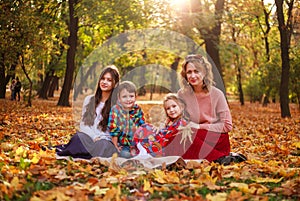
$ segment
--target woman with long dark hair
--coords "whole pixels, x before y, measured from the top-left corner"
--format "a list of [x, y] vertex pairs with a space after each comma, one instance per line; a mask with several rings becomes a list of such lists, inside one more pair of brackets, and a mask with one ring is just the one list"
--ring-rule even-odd
[[83, 106], [82, 116], [80, 124], [80, 130], [75, 133], [67, 144], [61, 145], [56, 146], [56, 152], [58, 156], [70, 156], [74, 158], [80, 158], [89, 159], [93, 157], [111, 157], [113, 153], [117, 153], [117, 151], [111, 140], [111, 137], [107, 126], [108, 122], [109, 113], [112, 105], [114, 105], [113, 91], [119, 83], [120, 77], [118, 69], [112, 65], [104, 68], [99, 78], [98, 84], [96, 91], [94, 95], [87, 96], [84, 101]]

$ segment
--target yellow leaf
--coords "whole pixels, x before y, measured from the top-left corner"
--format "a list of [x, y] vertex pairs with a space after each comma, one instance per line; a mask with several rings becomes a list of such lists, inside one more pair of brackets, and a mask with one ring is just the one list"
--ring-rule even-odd
[[12, 187], [17, 187], [19, 183], [19, 178], [15, 176], [11, 181], [11, 183], [10, 183]]
[[17, 148], [16, 153], [17, 156], [22, 156], [25, 151], [22, 146], [21, 146]]
[[219, 190], [223, 188], [224, 187], [218, 186], [210, 181], [206, 181], [204, 182], [208, 189], [213, 190]]
[[300, 142], [294, 142], [293, 145], [294, 146], [299, 149], [300, 149]]
[[213, 166], [208, 166], [204, 168], [205, 173], [206, 172], [210, 172], [210, 171], [212, 167]]
[[143, 190], [146, 191], [150, 192], [152, 195], [153, 191], [153, 187], [152, 189], [150, 183], [148, 180], [144, 179], [144, 185]]
[[40, 158], [40, 156], [38, 154], [34, 153], [33, 154], [33, 158], [31, 159], [31, 163], [36, 164], [39, 162]]
[[95, 193], [93, 194], [98, 195], [105, 195], [106, 193], [110, 188], [100, 188], [99, 186], [95, 186], [91, 188], [90, 191], [95, 191]]
[[160, 183], [163, 184], [167, 183], [165, 179], [165, 173], [163, 171], [159, 170], [155, 170], [155, 172], [153, 174], [155, 180]]
[[235, 187], [239, 189], [241, 191], [247, 193], [249, 192], [249, 189], [248, 184], [242, 183], [237, 183], [233, 182], [232, 184], [231, 182], [229, 186], [231, 187]]
[[265, 178], [257, 177], [259, 178], [251, 179], [254, 181], [258, 183], [269, 183], [267, 182], [274, 183], [278, 183], [284, 178], [282, 177], [278, 179], [269, 178]]
[[30, 198], [30, 201], [44, 201], [44, 198], [36, 197], [38, 196], [34, 196]]
[[120, 200], [121, 190], [120, 191], [120, 187], [118, 184], [117, 188], [112, 188], [107, 191], [103, 199], [103, 200], [107, 201], [114, 200], [118, 200], [116, 201]]
[[247, 196], [243, 196], [243, 193], [239, 191], [233, 190], [229, 193], [229, 194], [227, 198], [227, 200], [233, 201], [237, 200], [240, 201], [247, 200], [248, 198]]
[[170, 183], [180, 183], [180, 181], [177, 173], [173, 171], [171, 173], [170, 171], [167, 175], [166, 173], [166, 177], [165, 180], [167, 180], [169, 184]]
[[3, 184], [8, 187], [10, 188], [11, 184], [9, 182], [3, 181]]
[[170, 172], [166, 174], [164, 171], [159, 170], [155, 170], [154, 174], [153, 172], [154, 179], [158, 182], [162, 184], [169, 183], [180, 183], [180, 180], [176, 172]]
[[48, 114], [46, 113], [44, 113], [39, 116], [45, 118], [48, 117]]
[[217, 193], [214, 195], [208, 194], [206, 195], [206, 199], [212, 201], [226, 201], [227, 197], [227, 194], [225, 193]]
[[35, 141], [36, 142], [44, 142], [45, 141], [44, 137], [38, 137], [40, 138], [36, 138]]
[[203, 183], [202, 180], [198, 179], [191, 179], [190, 182], [190, 184], [202, 184]]
[[281, 168], [278, 170], [276, 171], [281, 175], [279, 176], [287, 177], [291, 177], [295, 175], [297, 171], [296, 168]]
[[64, 192], [57, 191], [55, 192], [56, 196], [56, 200], [59, 201], [69, 201], [71, 197], [65, 195]]
[[263, 162], [259, 160], [253, 159], [251, 159], [247, 161], [251, 164], [263, 164]]
[[106, 180], [106, 182], [111, 183], [118, 183], [119, 181], [119, 179], [115, 177], [108, 177]]
[[251, 194], [255, 194], [254, 193], [258, 195], [264, 194], [265, 193], [269, 191], [269, 189], [263, 185], [259, 184], [254, 183], [250, 184], [249, 185], [249, 186], [253, 193]]

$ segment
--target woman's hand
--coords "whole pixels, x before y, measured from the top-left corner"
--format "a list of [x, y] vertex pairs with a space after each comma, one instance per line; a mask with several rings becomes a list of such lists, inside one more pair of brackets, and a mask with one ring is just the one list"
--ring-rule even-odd
[[190, 121], [187, 126], [191, 128], [200, 129], [200, 124]]
[[191, 141], [189, 142], [192, 143], [192, 135], [193, 131], [192, 130], [190, 125], [189, 127], [189, 124], [185, 126], [180, 126], [179, 125], [178, 130], [181, 135], [180, 145], [181, 144], [183, 143], [183, 145], [184, 150], [186, 150], [186, 146], [185, 148], [187, 140]]
[[114, 136], [113, 138], [112, 136], [112, 142], [115, 146], [118, 152], [120, 152], [122, 148], [123, 147], [119, 147], [118, 144], [118, 137]]
[[95, 142], [101, 139], [99, 135], [98, 137], [94, 138], [93, 142], [94, 141]]
[[115, 145], [116, 148], [118, 152], [121, 152], [122, 148], [122, 146], [119, 146]]

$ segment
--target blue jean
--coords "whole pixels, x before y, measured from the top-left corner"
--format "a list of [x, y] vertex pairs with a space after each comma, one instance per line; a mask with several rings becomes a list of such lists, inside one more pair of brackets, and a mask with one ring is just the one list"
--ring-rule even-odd
[[130, 152], [130, 147], [128, 146], [123, 146], [120, 152], [119, 151], [119, 156], [125, 158], [131, 158], [132, 156]]

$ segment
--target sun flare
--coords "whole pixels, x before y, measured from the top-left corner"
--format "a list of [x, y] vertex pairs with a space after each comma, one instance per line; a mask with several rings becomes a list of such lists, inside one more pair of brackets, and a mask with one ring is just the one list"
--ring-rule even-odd
[[186, 4], [188, 2], [185, 0], [168, 0], [170, 1], [170, 5], [178, 7], [180, 7]]

